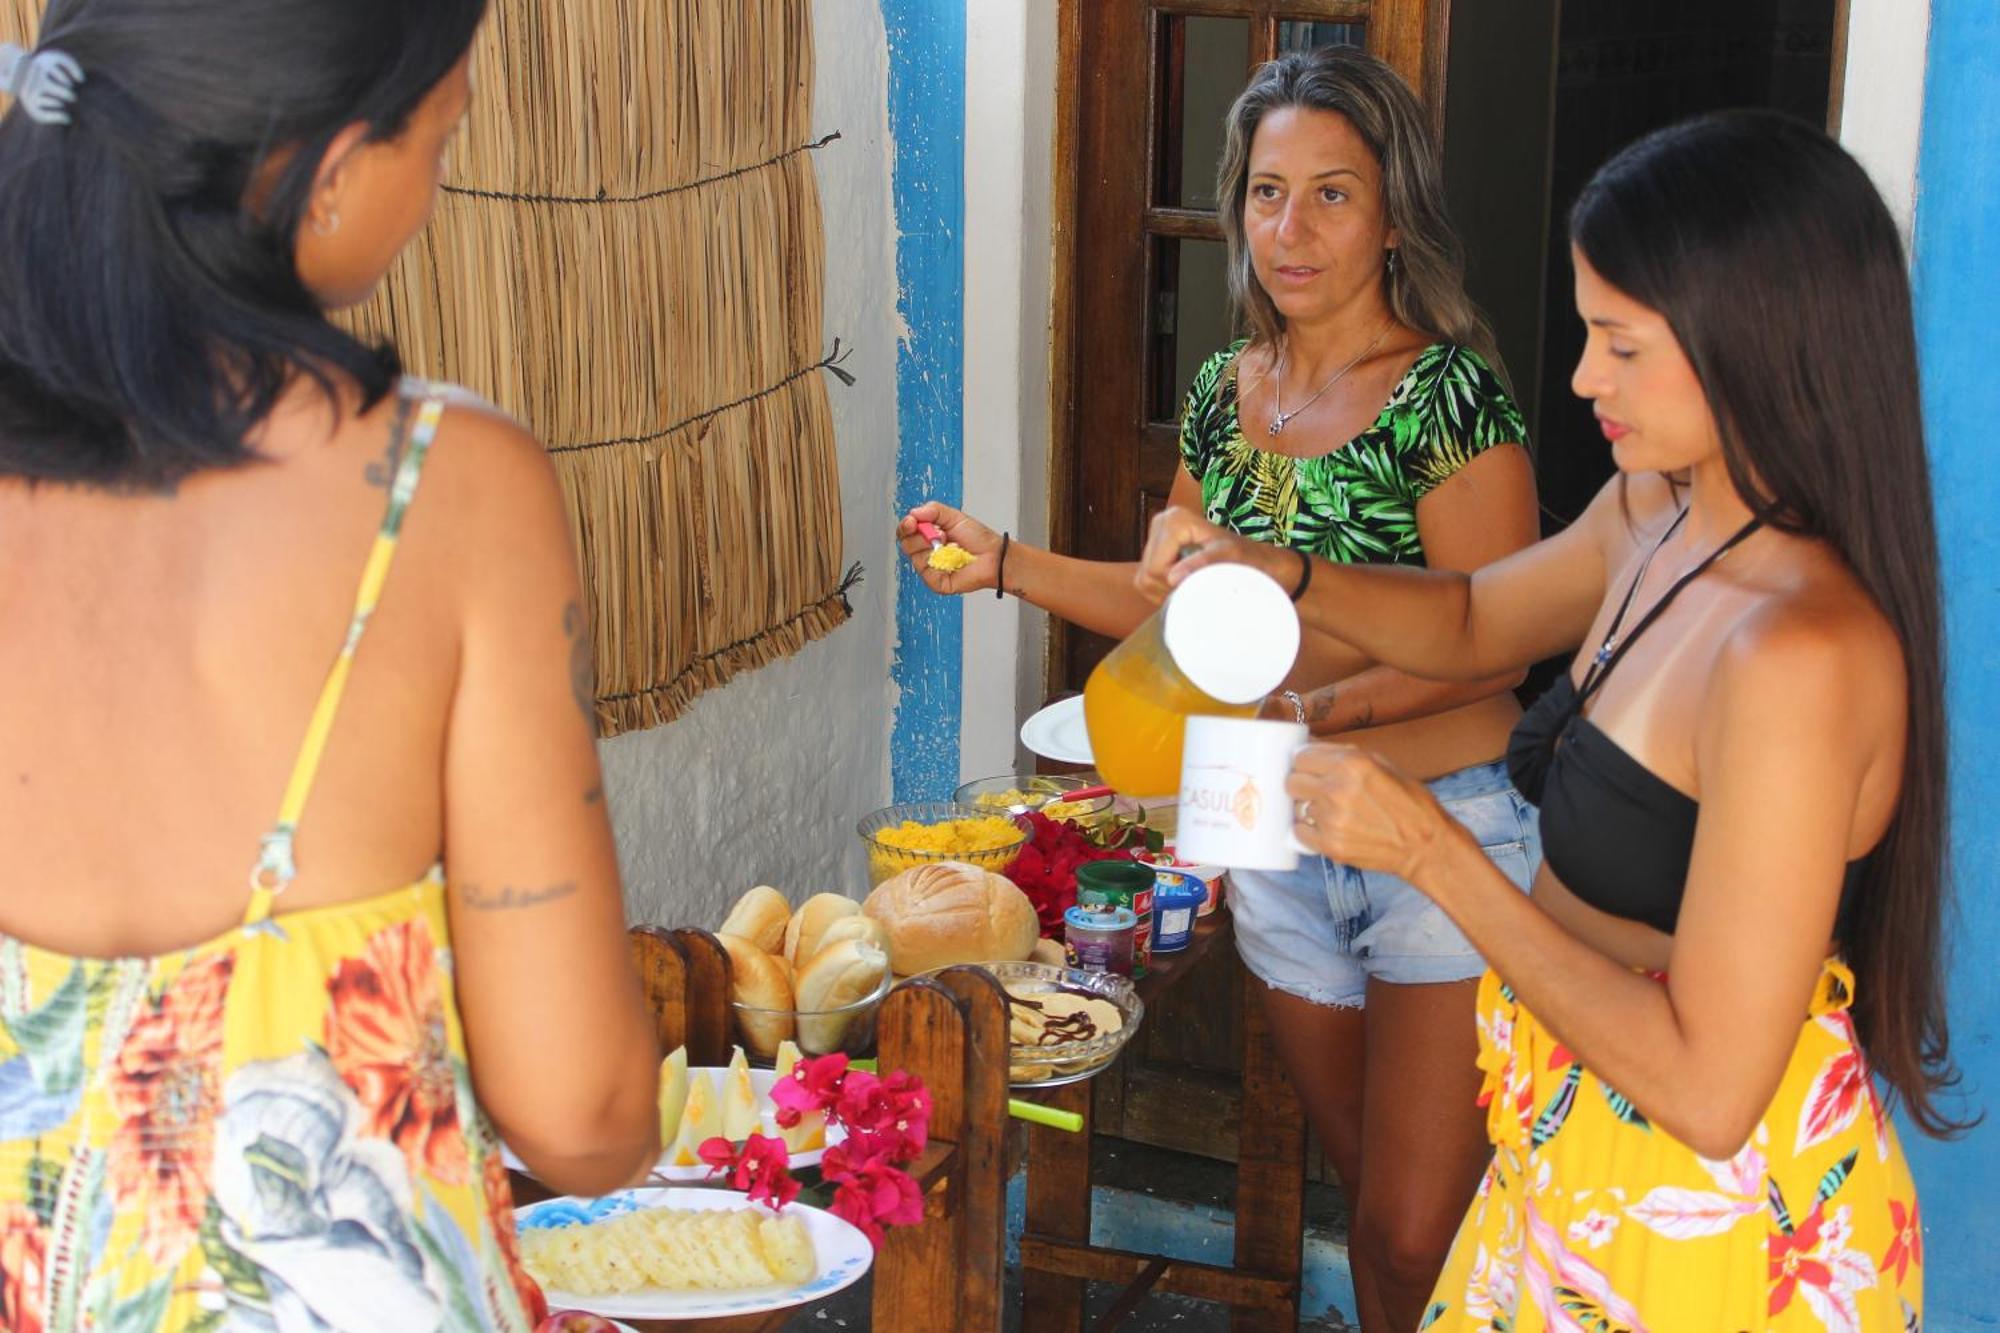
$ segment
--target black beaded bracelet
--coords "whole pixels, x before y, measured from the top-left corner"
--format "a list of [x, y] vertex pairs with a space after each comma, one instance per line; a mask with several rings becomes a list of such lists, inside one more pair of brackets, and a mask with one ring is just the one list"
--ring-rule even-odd
[[1301, 575], [1289, 598], [1295, 603], [1299, 602], [1309, 587], [1313, 571], [1313, 558], [1308, 552], [1294, 548], [1302, 562]]
[[1010, 542], [1010, 534], [1004, 531], [997, 561], [995, 595], [996, 599], [1002, 599], [1005, 593], [1004, 576], [1005, 561]]

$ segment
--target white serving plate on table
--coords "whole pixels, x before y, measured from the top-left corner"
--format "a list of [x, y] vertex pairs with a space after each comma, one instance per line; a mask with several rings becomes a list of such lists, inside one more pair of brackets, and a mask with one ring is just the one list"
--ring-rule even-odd
[[[800, 1215], [813, 1244], [817, 1269], [805, 1283], [720, 1291], [673, 1291], [654, 1287], [621, 1294], [590, 1296], [545, 1287], [544, 1294], [551, 1309], [580, 1310], [611, 1317], [675, 1320], [724, 1317], [785, 1310], [824, 1298], [858, 1281], [872, 1263], [873, 1249], [864, 1233], [835, 1214], [795, 1202], [784, 1211]], [[623, 1190], [599, 1199], [557, 1198], [515, 1209], [516, 1227], [521, 1230], [585, 1223], [653, 1207], [693, 1211], [723, 1211], [765, 1207], [751, 1202], [746, 1194], [731, 1191], [680, 1187]]]
[[1019, 733], [1021, 742], [1026, 749], [1044, 758], [1075, 764], [1094, 764], [1094, 759], [1084, 715], [1083, 696], [1075, 695], [1044, 707], [1023, 723]]

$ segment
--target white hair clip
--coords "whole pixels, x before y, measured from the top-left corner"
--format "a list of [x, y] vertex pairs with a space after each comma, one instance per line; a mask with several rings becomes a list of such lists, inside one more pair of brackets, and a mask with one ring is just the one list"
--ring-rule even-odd
[[21, 109], [32, 119], [42, 124], [67, 125], [71, 122], [70, 107], [74, 105], [85, 76], [82, 66], [68, 53], [52, 49], [29, 52], [12, 43], [0, 44], [0, 86], [16, 99]]

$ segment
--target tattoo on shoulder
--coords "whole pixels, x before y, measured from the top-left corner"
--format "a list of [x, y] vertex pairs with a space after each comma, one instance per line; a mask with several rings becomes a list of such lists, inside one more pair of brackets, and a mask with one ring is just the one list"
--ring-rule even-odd
[[565, 606], [563, 614], [563, 631], [570, 644], [570, 672], [573, 695], [582, 716], [594, 735], [596, 730], [594, 666], [587, 619], [579, 602], [572, 601]]
[[539, 888], [525, 889], [508, 886], [492, 889], [470, 883], [460, 886], [460, 893], [466, 905], [473, 910], [488, 912], [522, 910], [561, 900], [573, 895], [577, 890], [577, 883], [570, 881]]
[[388, 442], [381, 459], [369, 462], [364, 471], [364, 480], [371, 486], [386, 490], [392, 486], [401, 461], [406, 439], [411, 404], [408, 398], [398, 395], [395, 414]]

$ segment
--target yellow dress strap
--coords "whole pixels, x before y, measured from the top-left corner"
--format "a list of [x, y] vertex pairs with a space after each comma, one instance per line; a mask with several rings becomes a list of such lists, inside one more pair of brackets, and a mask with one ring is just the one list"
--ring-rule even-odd
[[359, 645], [371, 615], [380, 599], [398, 544], [403, 521], [414, 494], [445, 407], [442, 396], [426, 396], [417, 408], [392, 486], [385, 515], [365, 565], [348, 630], [322, 688], [286, 789], [276, 824], [261, 840], [261, 852], [250, 877], [251, 896], [244, 924], [252, 927], [270, 918], [275, 899], [295, 879], [294, 836], [328, 744]]

